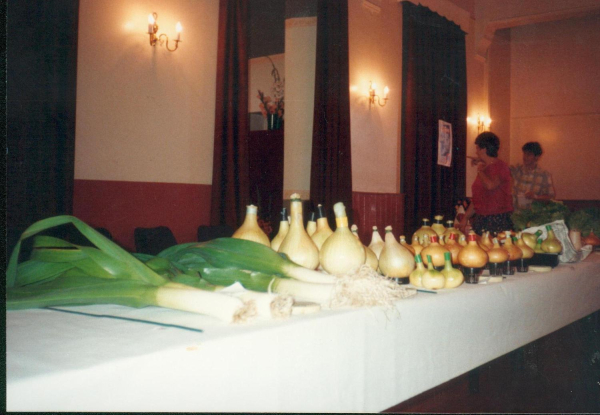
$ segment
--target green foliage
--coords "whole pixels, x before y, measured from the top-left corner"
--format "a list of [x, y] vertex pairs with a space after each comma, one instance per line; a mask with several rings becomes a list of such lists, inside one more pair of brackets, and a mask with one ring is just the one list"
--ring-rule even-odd
[[559, 201], [533, 201], [530, 208], [515, 211], [511, 217], [516, 230], [522, 230], [534, 226], [538, 226], [558, 220], [566, 220], [570, 213], [568, 207]]

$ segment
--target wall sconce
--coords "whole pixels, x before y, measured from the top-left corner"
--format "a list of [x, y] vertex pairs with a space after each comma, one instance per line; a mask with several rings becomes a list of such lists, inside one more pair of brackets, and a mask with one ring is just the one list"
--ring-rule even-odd
[[[387, 86], [384, 89], [383, 98], [382, 98], [376, 94], [376, 84], [372, 82], [370, 82], [369, 93], [369, 106], [374, 105], [376, 101], [381, 107], [382, 107], [386, 105], [388, 99], [389, 89]], [[383, 99], [383, 105], [381, 102]]]
[[469, 123], [476, 124], [477, 126], [478, 134], [480, 134], [485, 131], [488, 131], [492, 121], [489, 117], [486, 118], [479, 114], [478, 113], [476, 120], [474, 120], [469, 117], [467, 118], [467, 122]]
[[156, 24], [157, 14], [158, 13], [154, 12], [148, 15], [148, 33], [150, 37], [150, 45], [155, 46], [157, 42], [162, 46], [166, 41], [166, 47], [168, 51], [173, 52], [177, 49], [179, 41], [181, 43], [181, 35], [182, 27], [180, 22], [177, 23], [176, 28], [177, 36], [175, 40], [175, 48], [170, 49], [168, 45], [169, 39], [167, 35], [164, 33], [157, 37], [158, 25]]

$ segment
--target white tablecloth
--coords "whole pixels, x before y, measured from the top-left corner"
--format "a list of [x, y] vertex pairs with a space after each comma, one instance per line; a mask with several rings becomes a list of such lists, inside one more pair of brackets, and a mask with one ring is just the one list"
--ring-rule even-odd
[[116, 306], [70, 307], [75, 311], [155, 321], [199, 329], [203, 332], [120, 319], [100, 318], [51, 310], [7, 311], [7, 410], [12, 411], [89, 411], [334, 412], [381, 411], [442, 383], [588, 315], [600, 308], [600, 253], [594, 253], [582, 263], [560, 265], [551, 272], [518, 274], [495, 284], [467, 285], [433, 294], [422, 294], [397, 302], [397, 314], [379, 308], [326, 311], [282, 321], [256, 323], [243, 326], [228, 326], [208, 317], [158, 308], [133, 309]]

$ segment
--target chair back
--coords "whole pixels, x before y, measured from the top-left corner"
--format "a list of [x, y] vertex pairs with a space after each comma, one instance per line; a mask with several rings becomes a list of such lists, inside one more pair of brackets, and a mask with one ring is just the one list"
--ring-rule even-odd
[[178, 244], [177, 241], [169, 227], [162, 226], [151, 228], [143, 228], [139, 227], [134, 229], [134, 237], [136, 252], [152, 255], [156, 255], [165, 249]]
[[230, 237], [234, 234], [234, 229], [228, 225], [216, 225], [212, 226], [202, 225], [198, 227], [198, 231], [197, 238], [199, 242], [203, 242], [222, 237]]

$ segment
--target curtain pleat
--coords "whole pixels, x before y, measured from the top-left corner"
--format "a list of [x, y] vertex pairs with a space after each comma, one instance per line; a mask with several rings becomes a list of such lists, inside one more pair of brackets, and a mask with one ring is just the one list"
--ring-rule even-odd
[[[403, 66], [402, 70], [403, 84], [402, 109], [402, 191], [405, 195], [405, 218], [404, 233], [410, 235], [419, 227], [422, 217], [431, 219], [436, 214], [444, 215], [445, 220], [454, 219], [455, 200], [465, 197], [466, 155], [466, 121], [467, 99], [465, 34], [457, 25], [425, 7], [403, 1]], [[438, 123], [440, 119], [452, 124], [453, 143], [451, 168], [437, 165], [438, 137]]]
[[352, 220], [352, 186], [350, 120], [348, 42], [348, 0], [333, 1], [319, 0], [317, 14], [317, 48], [316, 53], [318, 57], [316, 64], [314, 114], [311, 167], [310, 198], [314, 209], [320, 202], [325, 208], [329, 217], [333, 217], [332, 205], [341, 201], [346, 207], [349, 219]]
[[34, 222], [47, 217], [72, 213], [73, 205], [77, 59], [79, 1], [48, 0], [43, 2], [29, 1], [22, 2], [12, 1], [7, 10], [7, 27], [6, 72], [7, 101], [6, 110], [6, 196], [7, 252], [11, 251], [22, 232]]
[[248, 11], [247, 0], [220, 0], [219, 10], [216, 103], [211, 210], [211, 225], [226, 224], [234, 228], [240, 226], [245, 215], [245, 208], [249, 198], [248, 165], [248, 148], [247, 144], [248, 126], [248, 69], [247, 46], [247, 25]]

